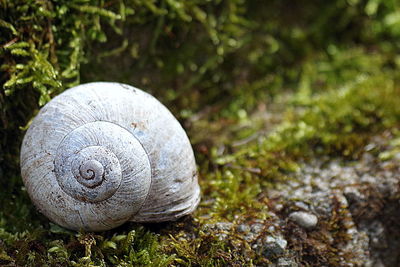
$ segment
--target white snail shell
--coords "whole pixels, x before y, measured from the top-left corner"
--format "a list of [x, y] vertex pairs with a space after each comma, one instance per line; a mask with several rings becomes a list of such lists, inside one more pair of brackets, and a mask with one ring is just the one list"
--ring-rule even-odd
[[21, 174], [28, 193], [38, 210], [56, 223], [69, 229], [97, 231], [110, 229], [120, 225], [127, 221], [144, 222], [157, 222], [173, 220], [194, 211], [200, 201], [200, 193], [194, 156], [188, 137], [179, 123], [167, 109], [152, 96], [136, 88], [119, 83], [97, 82], [82, 85], [72, 88], [59, 95], [43, 107], [30, 126], [24, 138], [21, 149]]

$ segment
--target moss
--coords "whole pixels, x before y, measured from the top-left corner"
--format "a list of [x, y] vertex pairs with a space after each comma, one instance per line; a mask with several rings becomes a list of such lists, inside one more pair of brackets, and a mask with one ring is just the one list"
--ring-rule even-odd
[[389, 146], [384, 150], [379, 153], [379, 158], [382, 160], [388, 160], [397, 156], [400, 152], [400, 132], [398, 128], [396, 128], [391, 132], [391, 136], [388, 138], [392, 138], [390, 142], [389, 141]]
[[274, 131], [265, 142], [265, 149], [283, 149], [292, 153], [304, 156], [311, 152], [318, 154], [339, 154], [346, 157], [356, 157], [371, 136], [385, 129], [389, 129], [397, 126], [400, 118], [400, 110], [398, 104], [400, 100], [400, 89], [396, 86], [397, 78], [393, 78], [393, 72], [387, 75], [369, 76], [362, 76], [339, 89], [331, 90], [314, 96], [306, 97], [300, 93], [295, 98], [295, 104], [293, 108], [287, 115], [287, 120]]

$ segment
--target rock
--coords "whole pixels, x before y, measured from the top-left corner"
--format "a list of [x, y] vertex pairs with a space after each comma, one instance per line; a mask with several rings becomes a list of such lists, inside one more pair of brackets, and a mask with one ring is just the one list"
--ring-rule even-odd
[[230, 231], [232, 229], [233, 225], [233, 223], [227, 222], [218, 222], [215, 224], [215, 228], [219, 230], [228, 231]]
[[[350, 161], [337, 158], [323, 157], [304, 162], [294, 176], [294, 183], [290, 180], [271, 189], [272, 195], [275, 202], [283, 205], [273, 223], [276, 227], [275, 231], [269, 230], [269, 225], [273, 224], [268, 222], [263, 234], [267, 233], [273, 236], [286, 236], [289, 242], [302, 242], [292, 237], [294, 233], [302, 234], [304, 238], [309, 238], [311, 234], [296, 228], [286, 226], [288, 222], [297, 224], [304, 229], [311, 229], [315, 227], [311, 238], [328, 247], [334, 244], [337, 251], [332, 257], [338, 262], [337, 266], [398, 266], [400, 241], [397, 221], [400, 221], [400, 188], [399, 184], [400, 162], [400, 154], [386, 160], [379, 158], [378, 151], [390, 149], [388, 143], [391, 135], [378, 139], [374, 137], [365, 152], [355, 161]], [[312, 256], [322, 262], [326, 259], [326, 253], [322, 250], [314, 250]], [[272, 267], [276, 267], [279, 258], [286, 258], [294, 252], [287, 248], [285, 255], [272, 258], [273, 263]], [[257, 251], [264, 247], [264, 240], [257, 240]], [[329, 229], [325, 227], [337, 222], [338, 228]], [[298, 212], [289, 213], [287, 217], [282, 216], [287, 210]], [[295, 255], [294, 260], [300, 262], [304, 260]], [[338, 229], [341, 233], [337, 236]], [[340, 238], [346, 236], [351, 238]]]
[[298, 211], [300, 212], [294, 212], [289, 215], [289, 219], [293, 221], [303, 228], [310, 229], [314, 228], [317, 225], [318, 221], [318, 217], [313, 214], [306, 212]]
[[227, 222], [216, 222], [218, 223], [210, 224], [206, 224], [204, 225], [204, 229], [209, 230], [229, 231], [232, 229], [233, 225], [233, 223]]
[[291, 259], [287, 258], [279, 258], [276, 264], [277, 267], [296, 267], [299, 265]]
[[281, 237], [266, 236], [264, 243], [263, 252], [262, 252], [264, 256], [271, 259], [280, 256], [284, 254], [287, 245], [287, 241]]
[[383, 250], [389, 246], [389, 245], [386, 238], [386, 233], [385, 228], [382, 222], [377, 220], [373, 220], [375, 221], [368, 221], [368, 225], [365, 225], [365, 229], [368, 229], [369, 237], [369, 244], [371, 248]]
[[233, 227], [233, 223], [227, 222], [216, 222], [218, 223], [210, 224], [205, 224], [204, 226], [204, 230], [208, 232], [212, 232], [221, 240], [223, 240], [227, 238], [229, 233], [232, 229]]
[[300, 209], [307, 210], [309, 210], [309, 206], [305, 203], [301, 201], [296, 201], [295, 203], [294, 201], [294, 206], [295, 206]]
[[[244, 234], [243, 238], [248, 242], [253, 242], [257, 240], [261, 233], [262, 234], [265, 230], [265, 226], [263, 221], [258, 221], [257, 219], [257, 221], [250, 224], [242, 224], [237, 227], [237, 231], [239, 232], [243, 232]], [[257, 247], [259, 245], [255, 244], [253, 244]]]
[[263, 230], [264, 229], [264, 225], [261, 223], [254, 223], [251, 225], [251, 229], [250, 229], [252, 233], [256, 235], [260, 234]]
[[250, 226], [249, 226], [246, 224], [241, 224], [237, 226], [236, 229], [238, 232], [246, 233], [250, 231]]

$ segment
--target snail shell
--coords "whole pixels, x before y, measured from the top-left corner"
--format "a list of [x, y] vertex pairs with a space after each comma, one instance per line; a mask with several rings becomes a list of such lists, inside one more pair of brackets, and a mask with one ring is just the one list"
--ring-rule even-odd
[[21, 149], [21, 174], [28, 193], [38, 210], [59, 225], [70, 229], [96, 231], [111, 229], [127, 221], [144, 222], [157, 222], [173, 220], [194, 211], [200, 201], [200, 193], [194, 156], [188, 137], [179, 123], [167, 109], [152, 96], [136, 88], [119, 83], [97, 82], [78, 86], [64, 92], [45, 105], [33, 121], [24, 138]]

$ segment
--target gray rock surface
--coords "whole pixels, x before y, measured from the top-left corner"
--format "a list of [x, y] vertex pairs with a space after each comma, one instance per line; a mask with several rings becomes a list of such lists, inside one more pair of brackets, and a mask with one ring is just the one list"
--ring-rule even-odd
[[[302, 257], [290, 248], [298, 242], [305, 249], [304, 244], [309, 240], [314, 247], [310, 246], [312, 253], [316, 252], [323, 254], [327, 247], [331, 246], [337, 249], [336, 255], [340, 266], [398, 266], [398, 260], [400, 256], [400, 233], [397, 223], [400, 219], [399, 187], [400, 177], [400, 161], [397, 157], [384, 161], [379, 158], [379, 154], [366, 151], [358, 161], [349, 161], [326, 158], [317, 159], [303, 164], [296, 175], [297, 179], [291, 180], [268, 193], [276, 199], [281, 199], [279, 206], [283, 203], [284, 207], [276, 207], [281, 213], [280, 220], [286, 219], [288, 225], [281, 230], [288, 242], [287, 253], [295, 253], [297, 258]], [[379, 152], [384, 151], [387, 141], [383, 141], [377, 138], [373, 147]], [[300, 228], [291, 229], [290, 222]], [[340, 235], [334, 232], [338, 230], [342, 231]], [[315, 237], [319, 238], [317, 244]]]

